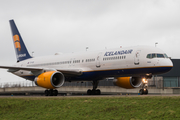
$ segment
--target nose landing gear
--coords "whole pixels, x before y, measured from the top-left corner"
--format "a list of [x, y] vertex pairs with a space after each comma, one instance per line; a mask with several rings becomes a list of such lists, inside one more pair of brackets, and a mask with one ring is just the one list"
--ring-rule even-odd
[[140, 95], [144, 95], [143, 94], [147, 95], [148, 93], [148, 88], [147, 90], [148, 84], [148, 82], [146, 78], [143, 78], [142, 81], [142, 85], [143, 83], [142, 87], [143, 88], [139, 90]]
[[144, 95], [143, 94], [147, 95], [148, 94], [148, 90], [146, 89], [140, 89], [139, 91], [140, 95]]

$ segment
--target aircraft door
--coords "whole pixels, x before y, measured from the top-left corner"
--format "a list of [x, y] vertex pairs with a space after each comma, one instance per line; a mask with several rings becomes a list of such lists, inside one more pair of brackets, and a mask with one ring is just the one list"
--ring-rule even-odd
[[69, 67], [74, 67], [74, 62], [72, 62], [76, 59], [74, 58], [72, 58], [70, 59], [71, 63], [70, 62]]
[[138, 50], [135, 52], [134, 61], [134, 65], [139, 65], [140, 63], [140, 52], [142, 51]]
[[96, 60], [96, 66], [97, 68], [101, 67], [101, 60], [102, 52], [98, 54]]

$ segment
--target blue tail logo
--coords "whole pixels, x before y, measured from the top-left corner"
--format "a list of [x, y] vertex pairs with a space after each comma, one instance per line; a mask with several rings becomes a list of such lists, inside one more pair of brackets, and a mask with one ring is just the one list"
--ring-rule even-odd
[[15, 24], [14, 20], [10, 20], [10, 24], [13, 38], [14, 45], [16, 53], [17, 61], [18, 62], [31, 58], [32, 58], [29, 54], [25, 45], [22, 38], [21, 37], [21, 36]]

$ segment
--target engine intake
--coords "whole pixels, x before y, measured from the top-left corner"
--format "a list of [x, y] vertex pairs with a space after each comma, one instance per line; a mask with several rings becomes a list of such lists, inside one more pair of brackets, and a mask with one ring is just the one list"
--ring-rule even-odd
[[49, 72], [45, 72], [41, 74], [37, 77], [35, 79], [35, 84], [42, 87], [49, 89], [52, 89], [61, 87], [64, 83], [65, 79], [63, 74], [61, 72], [55, 71], [47, 71]]
[[140, 77], [119, 77], [116, 79], [114, 79], [113, 83], [115, 84], [113, 85], [117, 85], [116, 86], [124, 88], [129, 89], [140, 87], [140, 86], [142, 83], [142, 81]]

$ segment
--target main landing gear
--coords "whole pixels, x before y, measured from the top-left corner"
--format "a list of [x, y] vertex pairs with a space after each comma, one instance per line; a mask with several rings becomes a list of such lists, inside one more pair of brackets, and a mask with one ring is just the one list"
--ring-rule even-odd
[[51, 89], [49, 90], [45, 90], [45, 96], [57, 96], [58, 94], [58, 90], [55, 90]]
[[142, 80], [142, 85], [143, 83], [142, 87], [143, 88], [139, 90], [140, 95], [144, 95], [143, 94], [147, 95], [148, 93], [148, 88], [147, 90], [148, 85], [148, 81], [144, 78]]
[[100, 95], [101, 93], [102, 92], [98, 89], [97, 88], [99, 81], [95, 81], [95, 80], [92, 82], [93, 88], [92, 90], [88, 89], [87, 91], [87, 95]]

